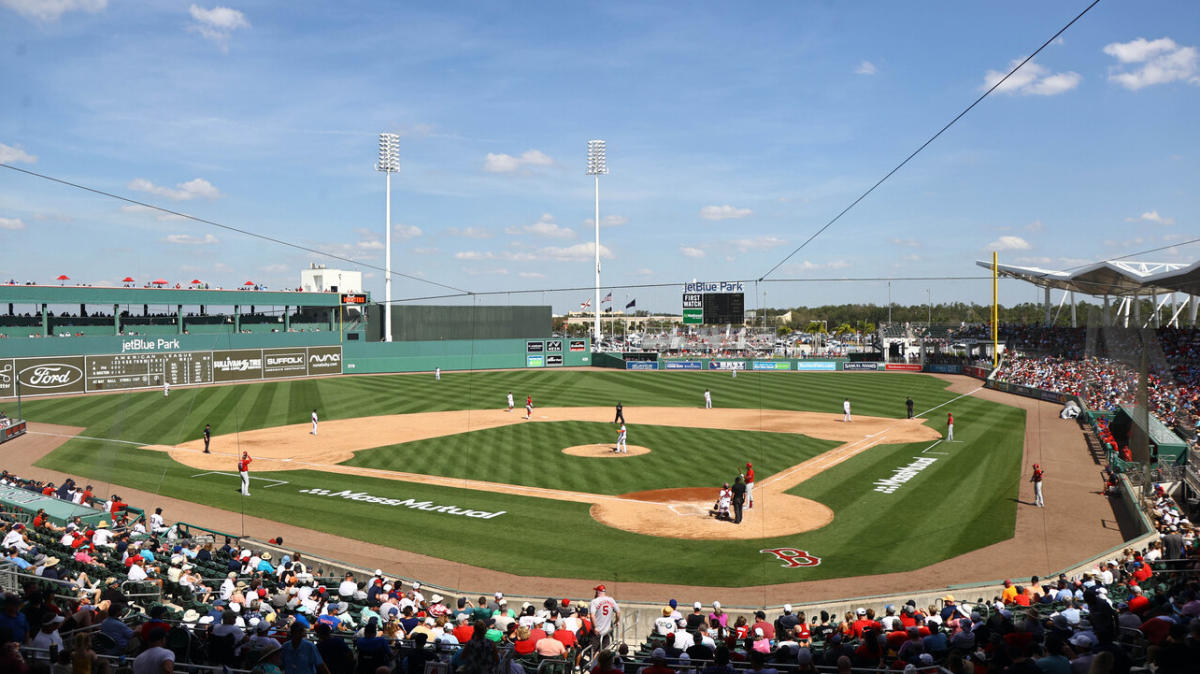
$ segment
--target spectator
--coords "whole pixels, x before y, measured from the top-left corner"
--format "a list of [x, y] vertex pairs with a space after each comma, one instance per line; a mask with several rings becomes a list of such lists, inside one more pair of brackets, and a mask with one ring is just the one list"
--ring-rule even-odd
[[173, 674], [175, 653], [164, 647], [167, 631], [161, 628], [156, 628], [149, 633], [147, 644], [148, 648], [135, 658], [132, 666], [133, 674]]
[[305, 639], [306, 629], [302, 624], [292, 624], [289, 633], [289, 639], [282, 646], [282, 669], [287, 674], [315, 674], [319, 671], [323, 674], [330, 674], [330, 673], [314, 643]]

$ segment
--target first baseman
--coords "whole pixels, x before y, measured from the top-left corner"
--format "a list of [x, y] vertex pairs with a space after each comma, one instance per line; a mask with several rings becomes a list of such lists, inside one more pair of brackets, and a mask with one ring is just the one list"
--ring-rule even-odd
[[510, 412], [514, 409], [514, 399], [511, 390], [507, 395], [507, 403], [508, 407], [507, 411]]
[[315, 407], [312, 412], [311, 417], [312, 427], [311, 434], [315, 436], [318, 432], [318, 415], [317, 410]]
[[203, 433], [204, 449], [204, 453], [210, 453], [209, 448], [211, 437], [211, 428], [210, 424], [206, 424]]
[[624, 423], [622, 423], [619, 429], [617, 440], [617, 444], [613, 451], [616, 453], [627, 453], [627, 449], [626, 438], [627, 438], [626, 427]]
[[712, 403], [710, 390], [706, 389], [704, 393], [705, 409], [712, 409]]
[[848, 398], [845, 398], [843, 404], [844, 415], [843, 422], [852, 422], [851, 408], [851, 404]]
[[249, 473], [248, 475], [249, 466], [252, 460], [247, 451], [243, 453], [241, 458], [237, 464], [238, 471], [241, 479], [241, 495], [250, 496], [249, 489]]

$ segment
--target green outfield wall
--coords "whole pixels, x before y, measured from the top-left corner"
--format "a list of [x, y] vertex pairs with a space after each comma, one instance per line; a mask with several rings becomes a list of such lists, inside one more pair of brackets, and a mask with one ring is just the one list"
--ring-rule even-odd
[[[393, 342], [451, 340], [552, 338], [552, 311], [550, 306], [522, 305], [487, 306], [425, 305], [393, 305], [392, 310], [392, 338]], [[369, 341], [383, 341], [383, 305], [371, 304], [366, 307]]]
[[533, 339], [506, 339], [382, 342], [347, 342], [343, 345], [344, 360], [343, 371], [347, 374], [429, 371], [439, 368], [445, 371], [517, 368], [545, 368], [591, 366], [590, 340], [586, 338], [537, 338]]

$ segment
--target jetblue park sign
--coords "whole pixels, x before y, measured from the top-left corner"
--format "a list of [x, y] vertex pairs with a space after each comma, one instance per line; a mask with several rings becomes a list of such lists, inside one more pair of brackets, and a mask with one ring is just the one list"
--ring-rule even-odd
[[744, 286], [742, 282], [729, 282], [722, 281], [718, 282], [693, 282], [685, 283], [684, 290], [685, 293], [739, 293], [744, 292]]

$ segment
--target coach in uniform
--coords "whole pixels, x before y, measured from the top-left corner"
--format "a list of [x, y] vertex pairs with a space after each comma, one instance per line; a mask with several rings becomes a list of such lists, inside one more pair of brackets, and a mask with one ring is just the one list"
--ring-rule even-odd
[[612, 633], [615, 626], [619, 621], [619, 607], [616, 601], [606, 594], [606, 586], [601, 584], [594, 587], [595, 597], [590, 604], [589, 611], [592, 617], [594, 630], [592, 641], [598, 648], [604, 648], [613, 642]]

